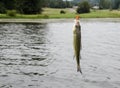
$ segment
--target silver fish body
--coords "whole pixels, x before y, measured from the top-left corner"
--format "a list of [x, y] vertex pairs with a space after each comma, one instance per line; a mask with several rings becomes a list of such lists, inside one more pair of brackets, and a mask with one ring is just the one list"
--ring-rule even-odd
[[81, 71], [79, 72], [82, 73], [80, 66], [80, 60], [81, 56], [80, 55], [80, 51], [82, 47], [81, 46], [81, 27], [78, 21], [74, 26], [73, 29], [73, 43], [74, 53], [76, 58], [77, 66], [77, 71]]

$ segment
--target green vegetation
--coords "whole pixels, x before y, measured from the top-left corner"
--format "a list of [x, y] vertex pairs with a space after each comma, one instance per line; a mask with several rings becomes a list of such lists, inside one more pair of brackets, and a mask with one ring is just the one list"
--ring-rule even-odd
[[0, 13], [6, 13], [8, 9], [9, 10], [15, 10], [19, 13], [24, 14], [36, 14], [41, 12], [42, 10], [43, 5], [42, 7], [43, 3], [44, 5], [44, 1], [42, 0], [0, 0]]
[[[41, 13], [42, 9], [42, 3], [41, 5], [42, 1], [42, 0], [16, 0], [16, 9], [19, 13], [26, 14], [34, 14]], [[44, 2], [45, 1], [43, 1], [43, 2]]]
[[[85, 18], [96, 18], [111, 17], [120, 17], [120, 12], [116, 10], [120, 9], [120, 0], [0, 0], [0, 18], [74, 18], [75, 16], [80, 14], [80, 17]], [[93, 7], [96, 6], [98, 9], [92, 10], [89, 9]], [[77, 8], [71, 8], [77, 6], [78, 6], [78, 10]], [[104, 9], [108, 9], [109, 10], [104, 10]], [[100, 8], [102, 10], [98, 10]], [[83, 4], [78, 4], [81, 3]], [[77, 13], [79, 14], [76, 14]]]
[[17, 13], [16, 10], [7, 10], [6, 16], [7, 15], [13, 17], [15, 17]]
[[65, 14], [66, 12], [63, 10], [60, 11], [61, 14]]
[[86, 18], [120, 18], [120, 11], [114, 10], [113, 11], [107, 10], [99, 10], [95, 11], [91, 11], [91, 13], [87, 14], [81, 14], [81, 17]]
[[99, 5], [100, 9], [111, 9], [112, 7], [112, 2], [109, 0], [100, 0]]
[[[23, 18], [28, 19], [26, 18], [33, 19], [39, 19], [44, 18], [42, 19], [53, 18], [73, 18], [77, 15], [81, 15], [79, 16], [82, 18], [120, 18], [120, 11], [116, 10], [111, 10], [113, 11], [107, 10], [94, 10], [96, 11], [92, 10], [91, 11], [90, 13], [78, 14], [76, 14], [76, 13], [75, 9], [68, 8], [64, 9], [59, 9], [47, 8], [43, 8], [43, 10], [42, 14], [27, 15], [21, 14], [16, 14], [16, 16], [15, 17], [9, 16], [5, 14], [0, 14], [0, 18]], [[65, 11], [65, 14], [61, 14], [60, 11], [63, 10]]]
[[76, 9], [77, 13], [81, 14], [79, 13], [89, 13], [90, 11], [90, 3], [89, 5], [88, 1], [84, 1], [80, 3], [79, 4], [77, 10]]
[[46, 0], [46, 3], [50, 3], [46, 5], [51, 8], [68, 8], [72, 7], [71, 3], [69, 1], [65, 0], [64, 1], [62, 0]]
[[89, 2], [91, 6], [96, 6], [94, 5], [99, 6], [100, 9], [119, 9], [120, 4], [120, 0], [73, 0], [72, 5], [79, 5], [77, 4], [83, 1], [88, 1]]

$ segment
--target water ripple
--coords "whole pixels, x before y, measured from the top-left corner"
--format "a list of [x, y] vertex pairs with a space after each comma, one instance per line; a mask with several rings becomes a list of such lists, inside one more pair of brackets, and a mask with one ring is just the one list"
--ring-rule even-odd
[[[81, 54], [82, 58], [81, 63], [81, 67], [83, 71], [83, 73], [86, 77], [86, 80], [83, 80], [83, 78], [80, 74], [76, 72], [76, 62], [73, 58], [72, 25], [75, 23], [69, 21], [65, 22], [58, 22], [35, 24], [24, 24], [26, 23], [20, 24], [10, 23], [4, 24], [0, 24], [0, 87], [7, 88], [13, 87], [15, 88], [19, 87], [20, 88], [39, 87], [36, 85], [38, 85], [43, 88], [51, 87], [56, 88], [74, 88], [74, 87], [78, 88], [82, 86], [83, 88], [87, 88], [89, 86], [95, 87], [100, 85], [104, 83], [105, 82], [107, 84], [101, 85], [106, 88], [110, 88], [113, 83], [112, 87], [120, 87], [120, 85], [118, 84], [120, 76], [120, 53], [119, 55], [120, 49], [120, 40], [119, 42], [120, 36], [120, 22], [108, 21], [97, 21], [97, 22], [93, 20], [89, 21], [85, 20], [81, 20], [82, 34], [82, 49]], [[55, 87], [52, 86], [54, 85]]]

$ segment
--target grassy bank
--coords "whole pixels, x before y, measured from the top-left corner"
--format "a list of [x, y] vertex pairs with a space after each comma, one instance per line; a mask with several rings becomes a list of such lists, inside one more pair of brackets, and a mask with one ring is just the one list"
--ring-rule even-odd
[[[68, 9], [70, 8], [64, 9], [55, 9], [47, 8], [43, 8], [43, 10], [42, 14], [30, 15], [16, 14], [16, 16], [15, 17], [11, 17], [5, 14], [0, 14], [0, 18], [22, 18], [29, 19], [27, 18], [32, 19], [38, 19], [39, 17], [39, 19], [43, 18], [47, 19], [48, 18], [73, 18], [77, 15], [75, 10], [73, 9]], [[92, 9], [90, 13], [80, 14], [79, 14], [81, 18], [120, 18], [120, 11], [116, 10], [108, 11], [110, 10], [95, 10], [94, 12]], [[60, 11], [63, 10], [67, 13], [63, 14], [60, 14]]]

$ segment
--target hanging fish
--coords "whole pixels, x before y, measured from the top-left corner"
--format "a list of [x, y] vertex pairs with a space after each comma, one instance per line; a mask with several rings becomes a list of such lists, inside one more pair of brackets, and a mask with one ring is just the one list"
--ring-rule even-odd
[[73, 27], [73, 42], [74, 54], [76, 59], [77, 65], [77, 71], [81, 73], [82, 75], [81, 67], [80, 66], [80, 62], [81, 56], [80, 55], [80, 51], [82, 47], [81, 46], [81, 28], [79, 20], [79, 16], [76, 16], [75, 23]]

